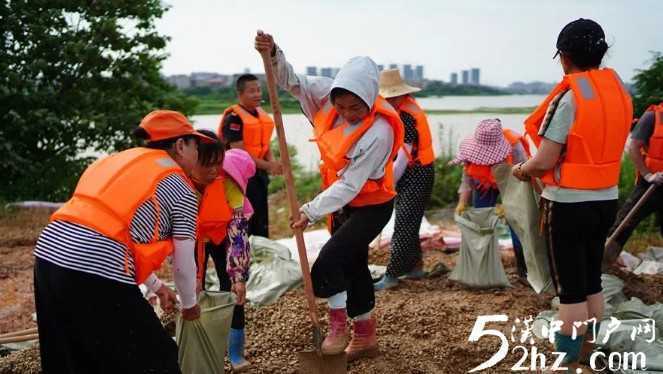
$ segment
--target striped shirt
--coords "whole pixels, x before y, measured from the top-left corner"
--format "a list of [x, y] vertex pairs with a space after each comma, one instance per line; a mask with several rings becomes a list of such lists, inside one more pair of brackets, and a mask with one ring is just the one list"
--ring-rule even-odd
[[[62, 221], [55, 221], [48, 224], [39, 237], [35, 250], [35, 256], [62, 267], [96, 275], [122, 283], [135, 284], [134, 258], [128, 253], [128, 249], [125, 245], [84, 226], [74, 223]], [[198, 195], [179, 174], [171, 174], [158, 183], [155, 194], [160, 208], [159, 239], [163, 240], [168, 238], [189, 239], [195, 240], [198, 208]], [[147, 200], [136, 210], [130, 226], [130, 234], [135, 243], [148, 244], [153, 236], [156, 220], [156, 211], [152, 200]], [[129, 271], [125, 271], [125, 261]]]

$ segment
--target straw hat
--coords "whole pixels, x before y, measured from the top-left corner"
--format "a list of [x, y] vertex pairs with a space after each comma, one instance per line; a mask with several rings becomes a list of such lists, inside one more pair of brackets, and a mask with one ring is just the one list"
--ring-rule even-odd
[[401, 77], [398, 69], [388, 69], [382, 71], [380, 75], [379, 86], [379, 93], [382, 97], [387, 98], [395, 97], [420, 91], [422, 89], [408, 85]]
[[500, 120], [498, 119], [487, 119], [480, 122], [475, 131], [474, 136], [467, 138], [461, 142], [458, 153], [452, 163], [463, 163], [467, 162], [479, 165], [492, 165], [497, 164], [505, 160], [512, 150], [511, 145], [504, 136]]

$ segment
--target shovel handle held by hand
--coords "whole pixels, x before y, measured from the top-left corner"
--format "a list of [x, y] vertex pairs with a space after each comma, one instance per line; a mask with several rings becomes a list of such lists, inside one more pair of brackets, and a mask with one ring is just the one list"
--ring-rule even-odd
[[[285, 136], [280, 103], [278, 98], [276, 84], [270, 51], [260, 52], [263, 61], [269, 96], [276, 128], [281, 160], [286, 187], [286, 191], [290, 209], [291, 216], [295, 217], [299, 215], [299, 204], [297, 200], [292, 169]], [[310, 269], [307, 256], [303, 233], [303, 229], [295, 227], [294, 231], [298, 252], [303, 279], [305, 293], [309, 310], [311, 320], [315, 328], [320, 327], [310, 273]]]
[[626, 225], [630, 222], [633, 217], [641, 207], [650, 197], [655, 191], [658, 186], [654, 184], [651, 184], [644, 194], [640, 198], [637, 202], [622, 221], [617, 228], [607, 240], [606, 245], [609, 243], [614, 241], [621, 233]]

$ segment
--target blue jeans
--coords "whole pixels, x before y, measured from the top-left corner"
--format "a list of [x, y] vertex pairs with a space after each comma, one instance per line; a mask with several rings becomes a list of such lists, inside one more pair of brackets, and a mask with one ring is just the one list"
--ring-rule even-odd
[[[499, 190], [495, 188], [491, 188], [484, 191], [473, 189], [472, 194], [472, 203], [473, 207], [478, 208], [494, 207], [496, 205], [499, 194]], [[525, 277], [527, 273], [525, 261], [521, 242], [511, 227], [509, 226], [514, 251], [516, 258], [518, 274], [522, 277]]]

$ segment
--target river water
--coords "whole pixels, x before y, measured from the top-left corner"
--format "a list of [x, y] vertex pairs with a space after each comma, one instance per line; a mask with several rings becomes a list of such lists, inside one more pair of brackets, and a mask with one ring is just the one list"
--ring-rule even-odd
[[[463, 114], [432, 114], [428, 116], [435, 150], [437, 155], [444, 154], [455, 154], [459, 141], [472, 134], [476, 125], [480, 120], [488, 118], [500, 118], [504, 127], [523, 133], [523, 122], [527, 115], [519, 114], [461, 113]], [[494, 108], [527, 107], [535, 106], [545, 99], [543, 95], [510, 95], [508, 96], [455, 96], [420, 98], [419, 102], [425, 109], [434, 110], [470, 110], [478, 108]], [[312, 137], [312, 129], [310, 124], [303, 114], [284, 114], [283, 119], [287, 142], [295, 147], [297, 151], [296, 159], [306, 170], [316, 170], [319, 160], [319, 153], [315, 143], [308, 140]], [[196, 128], [204, 128], [216, 131], [220, 120], [220, 115], [199, 115], [191, 117]]]

